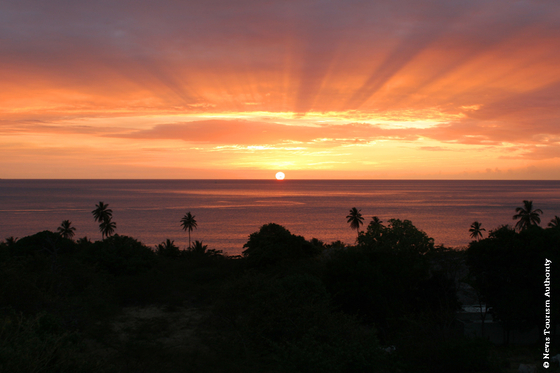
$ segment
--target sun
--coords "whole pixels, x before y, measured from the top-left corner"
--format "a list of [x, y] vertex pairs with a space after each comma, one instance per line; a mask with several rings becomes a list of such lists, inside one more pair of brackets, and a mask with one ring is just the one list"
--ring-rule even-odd
[[285, 178], [285, 174], [282, 172], [277, 172], [276, 175], [276, 179], [279, 180], [283, 180]]

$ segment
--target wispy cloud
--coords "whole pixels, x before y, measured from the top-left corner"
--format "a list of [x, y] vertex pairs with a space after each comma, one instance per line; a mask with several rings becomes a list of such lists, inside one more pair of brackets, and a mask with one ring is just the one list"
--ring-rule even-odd
[[147, 130], [131, 131], [125, 133], [105, 135], [111, 137], [148, 139], [162, 139], [181, 140], [189, 142], [199, 142], [215, 144], [232, 144], [255, 145], [270, 144], [311, 143], [340, 143], [350, 143], [388, 137], [414, 140], [418, 135], [410, 134], [405, 130], [395, 129], [389, 130], [373, 125], [356, 123], [332, 125], [325, 124], [313, 126], [305, 125], [289, 125], [270, 122], [257, 122], [245, 120], [206, 120], [182, 123], [166, 124], [161, 124]]

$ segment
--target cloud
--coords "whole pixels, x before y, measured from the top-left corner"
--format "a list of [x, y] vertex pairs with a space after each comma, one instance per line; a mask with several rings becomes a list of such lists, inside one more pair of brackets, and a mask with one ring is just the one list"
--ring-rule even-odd
[[551, 146], [535, 146], [535, 145], [520, 147], [517, 154], [513, 155], [507, 155], [499, 157], [502, 159], [515, 159], [538, 160], [548, 160], [558, 158], [560, 158], [560, 144], [556, 144]]
[[418, 132], [421, 135], [438, 141], [465, 144], [482, 145], [493, 145], [516, 144], [524, 145], [545, 143], [550, 139], [557, 138], [560, 134], [560, 129], [555, 118], [548, 118], [541, 121], [537, 120], [531, 120], [530, 113], [520, 114], [517, 118], [513, 115], [499, 120], [489, 120], [468, 118], [438, 125]]
[[445, 147], [437, 146], [424, 146], [419, 148], [420, 150], [431, 151], [438, 151], [436, 152], [443, 151], [451, 151], [451, 149]]
[[336, 125], [323, 124], [318, 126], [300, 125], [289, 125], [277, 123], [242, 120], [206, 120], [182, 123], [160, 124], [150, 129], [108, 134], [104, 136], [135, 139], [163, 139], [214, 144], [245, 145], [286, 144], [292, 146], [300, 143], [329, 145], [334, 146], [345, 144], [363, 143], [377, 139], [386, 139], [413, 141], [419, 137], [409, 129], [383, 129], [378, 126], [360, 123], [355, 123]]
[[57, 134], [61, 135], [70, 134], [77, 134], [98, 136], [121, 132], [126, 129], [120, 127], [98, 126], [91, 124], [61, 124], [59, 120], [54, 122], [38, 120], [0, 120], [0, 133], [6, 135], [18, 135], [41, 134]]
[[337, 144], [363, 142], [381, 138], [388, 138], [414, 141], [418, 136], [401, 129], [387, 130], [374, 125], [355, 123], [340, 125], [323, 125], [317, 126], [295, 125], [288, 125], [276, 123], [258, 122], [243, 120], [206, 120], [182, 123], [166, 124], [160, 124], [150, 129], [133, 131], [117, 134], [109, 134], [105, 136], [112, 137], [139, 139], [168, 139], [217, 144], [261, 145], [266, 144], [321, 143]]

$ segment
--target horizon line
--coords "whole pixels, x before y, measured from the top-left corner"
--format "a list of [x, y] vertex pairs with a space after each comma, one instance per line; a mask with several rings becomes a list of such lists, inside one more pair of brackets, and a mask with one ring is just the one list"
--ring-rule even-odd
[[324, 178], [314, 178], [310, 179], [300, 178], [289, 178], [281, 180], [278, 180], [274, 178], [232, 178], [0, 178], [0, 180], [13, 181], [41, 181], [45, 180], [60, 181], [64, 180], [73, 181], [221, 181], [273, 181], [281, 183], [281, 182], [298, 181], [560, 181], [560, 179], [444, 179], [414, 178], [408, 179], [404, 178], [388, 179], [381, 178], [377, 179], [364, 179], [348, 178], [340, 179], [334, 178], [330, 179]]

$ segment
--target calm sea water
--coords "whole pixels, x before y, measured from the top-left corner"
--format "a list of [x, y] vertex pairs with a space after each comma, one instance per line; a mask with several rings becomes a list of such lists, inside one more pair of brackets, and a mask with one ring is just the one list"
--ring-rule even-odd
[[392, 218], [407, 219], [435, 239], [435, 243], [455, 247], [468, 245], [470, 224], [477, 219], [487, 231], [503, 224], [512, 224], [516, 206], [521, 206], [524, 199], [533, 200], [534, 206], [544, 211], [541, 225], [545, 226], [556, 215], [560, 215], [560, 181], [479, 181], [327, 180], [180, 180], [0, 180], [0, 239], [11, 236], [21, 237], [45, 230], [55, 231], [63, 220], [69, 219], [76, 228], [76, 237], [86, 236], [92, 239], [100, 239], [98, 224], [94, 222], [91, 212], [99, 201], [107, 202], [113, 211], [113, 219], [117, 224], [116, 233], [133, 236], [151, 247], [169, 238], [182, 247], [188, 246], [188, 235], [180, 227], [180, 220], [189, 210], [198, 222], [198, 229], [192, 232], [192, 240], [201, 240], [211, 248], [222, 250], [231, 255], [240, 254], [249, 235], [264, 224], [272, 222], [283, 225], [292, 232], [308, 239], [315, 237], [326, 242], [341, 240], [347, 243], [355, 243], [356, 233], [350, 229], [345, 218], [352, 206], [360, 209], [365, 218], [365, 227], [374, 215], [385, 221]]

